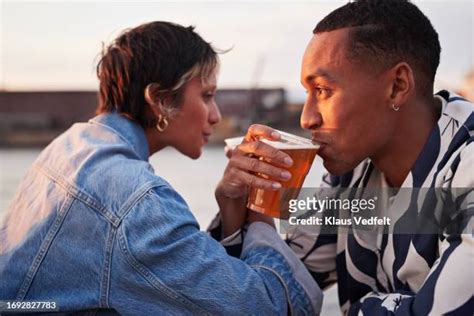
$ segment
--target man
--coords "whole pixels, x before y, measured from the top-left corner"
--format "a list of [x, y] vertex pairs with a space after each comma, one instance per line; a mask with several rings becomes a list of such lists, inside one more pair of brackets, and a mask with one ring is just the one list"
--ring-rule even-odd
[[[330, 174], [324, 178], [324, 185], [339, 188], [412, 188], [411, 197], [395, 192], [379, 201], [383, 210], [400, 209], [390, 234], [360, 232], [353, 228], [339, 227], [336, 235], [323, 233], [321, 227], [298, 227], [288, 238], [288, 242], [323, 290], [337, 282], [341, 309], [344, 314], [383, 314], [410, 315], [441, 314], [472, 315], [474, 311], [474, 239], [466, 227], [472, 227], [474, 176], [471, 169], [474, 164], [474, 105], [444, 90], [433, 96], [433, 82], [439, 62], [440, 48], [438, 36], [427, 17], [414, 5], [406, 1], [386, 1], [362, 0], [346, 4], [326, 16], [316, 27], [303, 57], [301, 81], [308, 93], [301, 117], [301, 127], [311, 130], [314, 140], [322, 144], [319, 154]], [[249, 187], [270, 188], [284, 170], [283, 166], [270, 163], [279, 152], [254, 139], [260, 137], [274, 138], [270, 128], [258, 125], [251, 128], [247, 134], [246, 142], [233, 151], [229, 164], [216, 193], [221, 210], [221, 230], [231, 251], [238, 249], [239, 213], [245, 206], [242, 202]], [[425, 199], [418, 188], [464, 188], [462, 194], [451, 193], [449, 197], [456, 206], [446, 219], [447, 201], [439, 199]], [[439, 231], [423, 231], [424, 226], [419, 224], [423, 216], [437, 223]], [[266, 179], [256, 176], [256, 172], [267, 175]], [[255, 156], [267, 158], [259, 161]]]

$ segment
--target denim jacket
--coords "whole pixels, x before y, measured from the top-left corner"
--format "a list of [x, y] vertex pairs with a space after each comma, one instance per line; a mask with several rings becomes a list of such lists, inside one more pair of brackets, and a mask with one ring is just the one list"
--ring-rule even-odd
[[276, 231], [267, 224], [257, 222], [249, 226], [240, 258], [229, 256], [223, 245], [201, 230], [183, 198], [163, 179], [155, 174], [148, 161], [149, 151], [143, 128], [115, 112], [98, 116], [86, 123], [77, 123], [51, 143], [40, 155], [22, 181], [0, 228], [0, 300], [55, 301], [61, 312], [88, 311], [99, 314], [168, 314], [210, 315], [319, 314], [322, 301], [321, 291], [301, 262], [281, 239]]

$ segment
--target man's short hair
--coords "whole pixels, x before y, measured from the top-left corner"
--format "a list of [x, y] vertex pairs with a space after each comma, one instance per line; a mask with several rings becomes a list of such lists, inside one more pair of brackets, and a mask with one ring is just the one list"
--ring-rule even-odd
[[432, 94], [435, 75], [439, 63], [441, 50], [438, 35], [428, 18], [413, 4], [405, 0], [356, 0], [341, 7], [332, 12], [319, 22], [313, 31], [314, 34], [346, 28], [350, 28], [350, 38], [349, 57], [361, 61], [370, 61], [374, 66], [385, 69], [403, 61], [407, 62], [413, 69], [416, 84], [420, 93], [426, 96]]

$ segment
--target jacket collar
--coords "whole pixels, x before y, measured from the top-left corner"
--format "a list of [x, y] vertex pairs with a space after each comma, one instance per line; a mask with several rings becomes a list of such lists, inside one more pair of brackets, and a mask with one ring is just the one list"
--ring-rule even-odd
[[121, 137], [134, 151], [141, 160], [148, 161], [149, 155], [149, 149], [147, 140], [144, 129], [137, 123], [116, 112], [108, 113], [101, 114], [89, 120], [89, 123], [102, 125], [108, 128], [113, 132]]

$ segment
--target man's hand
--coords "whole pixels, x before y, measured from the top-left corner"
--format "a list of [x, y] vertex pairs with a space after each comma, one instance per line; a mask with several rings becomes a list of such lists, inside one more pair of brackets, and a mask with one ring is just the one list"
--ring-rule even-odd
[[247, 199], [250, 188], [256, 188], [268, 190], [277, 190], [281, 188], [280, 181], [286, 181], [292, 176], [285, 168], [290, 167], [293, 163], [292, 159], [285, 153], [259, 140], [263, 138], [275, 141], [280, 139], [280, 134], [272, 128], [262, 125], [255, 124], [250, 127], [244, 139], [243, 143], [233, 149], [228, 149], [226, 154], [229, 158], [229, 162], [225, 170], [223, 177], [216, 188], [215, 195], [221, 211], [224, 237], [230, 235], [242, 226], [246, 218], [246, 207]]

